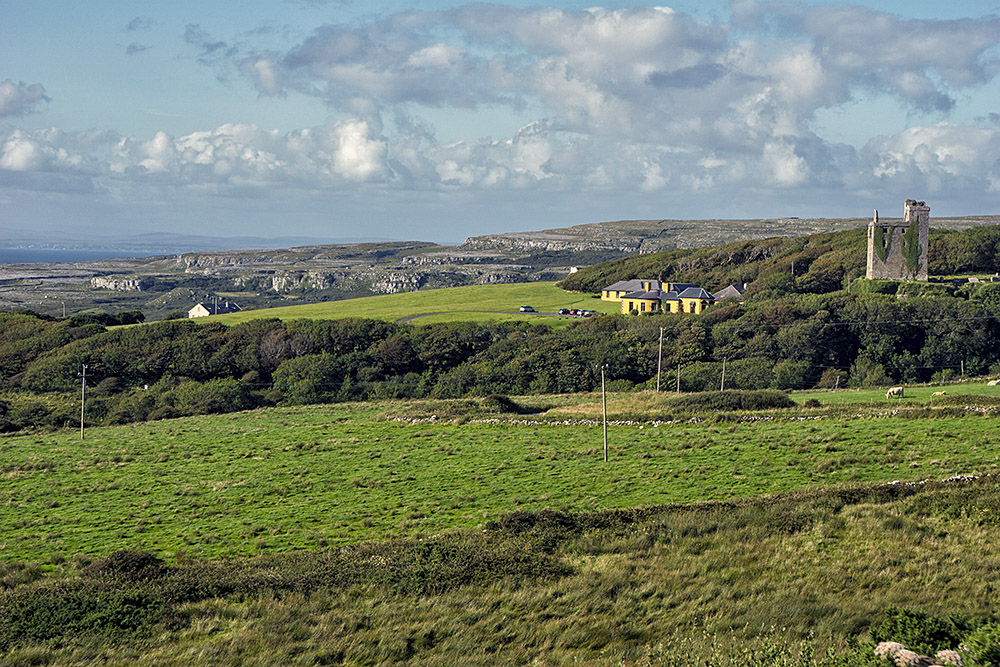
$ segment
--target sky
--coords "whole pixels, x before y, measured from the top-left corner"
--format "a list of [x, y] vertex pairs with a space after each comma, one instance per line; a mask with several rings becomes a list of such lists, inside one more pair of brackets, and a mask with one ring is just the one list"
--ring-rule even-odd
[[103, 239], [162, 232], [218, 236], [362, 238], [459, 242], [468, 236], [625, 219], [739, 219], [789, 217], [900, 217], [907, 197], [927, 201], [933, 217], [1000, 213], [1000, 0], [964, 1], [915, 0], [848, 3], [799, 0], [685, 0], [657, 5], [567, 0], [489, 4], [435, 0], [387, 1], [335, 0], [153, 1], [0, 0], [0, 238]]

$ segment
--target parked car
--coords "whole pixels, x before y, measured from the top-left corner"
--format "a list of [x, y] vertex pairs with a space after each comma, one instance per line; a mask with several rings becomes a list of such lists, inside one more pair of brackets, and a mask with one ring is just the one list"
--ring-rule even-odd
[[560, 308], [557, 312], [558, 315], [568, 315], [570, 314], [570, 310], [565, 308]]
[[593, 310], [584, 310], [579, 312], [579, 315], [584, 317], [588, 317], [593, 316], [597, 314], [597, 312]]
[[575, 316], [579, 314], [579, 310], [577, 309], [570, 309], [569, 312], [569, 314]]
[[535, 310], [532, 306], [528, 305], [522, 305], [520, 308], [520, 312], [527, 312], [525, 313], [535, 312]]

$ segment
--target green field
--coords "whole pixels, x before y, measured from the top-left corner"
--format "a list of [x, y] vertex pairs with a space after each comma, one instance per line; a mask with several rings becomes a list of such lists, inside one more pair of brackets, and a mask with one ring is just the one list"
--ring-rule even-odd
[[823, 394], [825, 408], [798, 407], [749, 413], [671, 413], [672, 393], [610, 393], [609, 458], [604, 460], [600, 394], [517, 397], [518, 412], [499, 412], [497, 399], [389, 401], [270, 409], [89, 429], [83, 441], [77, 431], [12, 435], [0, 440], [1, 503], [7, 509], [0, 537], [0, 665], [45, 664], [273, 665], [304, 664], [593, 665], [785, 665], [789, 667], [876, 667], [871, 646], [846, 641], [866, 634], [895, 605], [984, 621], [995, 609], [994, 573], [1000, 567], [997, 411], [993, 397], [974, 397], [941, 405], [911, 397], [893, 409], [867, 402], [867, 395], [848, 391]]
[[333, 319], [349, 317], [361, 317], [393, 321], [417, 315], [437, 314], [416, 319], [414, 323], [423, 324], [439, 322], [499, 320], [512, 319], [543, 323], [555, 326], [568, 324], [573, 318], [557, 318], [518, 313], [521, 305], [530, 305], [540, 312], [555, 312], [561, 308], [580, 308], [609, 313], [619, 312], [621, 304], [593, 298], [588, 294], [562, 290], [553, 282], [506, 284], [468, 286], [366, 297], [331, 302], [248, 311], [211, 317], [227, 323], [237, 323], [264, 317], [273, 317], [281, 319]]
[[[552, 411], [536, 416], [497, 415], [484, 421], [475, 401], [349, 404], [274, 409], [91, 429], [82, 443], [77, 431], [7, 437], [1, 441], [4, 479], [0, 502], [14, 508], [0, 537], [0, 560], [50, 561], [54, 555], [103, 554], [124, 548], [146, 549], [165, 555], [229, 556], [342, 544], [398, 536], [428, 535], [455, 527], [472, 527], [507, 511], [552, 509], [577, 511], [758, 496], [833, 485], [933, 478], [994, 471], [1000, 461], [992, 413], [922, 419], [859, 415], [855, 418], [788, 411], [762, 413], [762, 422], [619, 423], [609, 426], [610, 458], [605, 464], [597, 397], [552, 397]], [[611, 396], [611, 418], [636, 415], [634, 393]]]
[[[904, 398], [886, 399], [887, 388], [874, 388], [843, 390], [813, 390], [797, 391], [792, 394], [793, 399], [800, 404], [810, 399], [815, 399], [824, 405], [838, 405], [887, 403], [897, 406], [911, 406], [915, 404], [945, 405], [961, 399], [955, 397], [972, 396], [1000, 397], [1000, 386], [987, 386], [986, 378], [939, 386], [932, 385], [904, 386]], [[944, 391], [945, 396], [936, 396], [932, 394]]]

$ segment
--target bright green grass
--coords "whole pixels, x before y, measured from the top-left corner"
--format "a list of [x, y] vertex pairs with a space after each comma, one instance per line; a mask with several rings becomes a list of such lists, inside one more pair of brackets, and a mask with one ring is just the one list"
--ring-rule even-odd
[[778, 414], [774, 421], [733, 424], [696, 423], [609, 427], [611, 460], [604, 462], [601, 426], [560, 424], [415, 423], [388, 421], [379, 415], [393, 403], [286, 408], [91, 429], [82, 443], [77, 432], [7, 437], [0, 440], [0, 502], [5, 509], [0, 531], [0, 560], [46, 561], [55, 553], [97, 555], [124, 548], [149, 549], [162, 554], [221, 556], [349, 543], [361, 540], [434, 533], [456, 526], [476, 526], [489, 517], [518, 509], [585, 510], [762, 495], [833, 484], [946, 477], [953, 474], [991, 471], [997, 467], [996, 418], [973, 413], [960, 419], [826, 418], [802, 421]]
[[529, 305], [541, 312], [555, 312], [560, 308], [581, 308], [611, 313], [620, 312], [620, 304], [593, 298], [588, 294], [566, 291], [557, 287], [554, 282], [467, 286], [376, 296], [320, 303], [248, 311], [212, 317], [222, 322], [234, 324], [260, 318], [298, 319], [330, 319], [356, 317], [390, 320], [431, 313], [448, 313], [414, 320], [417, 325], [445, 321], [478, 321], [504, 319], [523, 320], [554, 325], [559, 322], [568, 320], [519, 313], [520, 306]]
[[817, 399], [823, 405], [869, 404], [888, 401], [903, 406], [911, 406], [917, 403], [933, 403], [945, 401], [944, 397], [935, 397], [932, 393], [945, 391], [949, 397], [967, 395], [1000, 397], [1000, 386], [987, 386], [985, 379], [938, 386], [904, 386], [904, 399], [886, 399], [887, 388], [879, 388], [852, 390], [811, 390], [792, 393], [792, 398], [800, 404], [810, 399]]

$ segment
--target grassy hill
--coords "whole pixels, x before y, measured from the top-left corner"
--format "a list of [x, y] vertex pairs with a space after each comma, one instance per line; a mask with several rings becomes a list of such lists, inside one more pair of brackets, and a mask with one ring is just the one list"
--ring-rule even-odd
[[[5, 437], [3, 504], [18, 510], [1, 534], [0, 642], [6, 664], [130, 664], [392, 664], [689, 664], [699, 657], [714, 664], [862, 665], [872, 649], [850, 649], [846, 638], [866, 632], [892, 604], [983, 620], [995, 609], [990, 573], [1000, 566], [1000, 552], [991, 538], [1000, 511], [993, 412], [932, 408], [908, 398], [909, 413], [854, 405], [848, 409], [763, 411], [734, 421], [723, 413], [703, 412], [698, 420], [670, 414], [672, 396], [621, 394], [611, 399], [610, 458], [604, 463], [597, 395], [516, 398], [523, 415], [499, 412], [508, 403], [480, 400], [391, 402], [276, 409], [90, 430], [82, 443], [75, 432]], [[835, 651], [838, 662], [808, 658], [814, 641]], [[965, 481], [926, 483], [919, 480], [960, 477]]]
[[[780, 274], [790, 274], [802, 292], [823, 293], [842, 289], [855, 279], [865, 274], [867, 246], [866, 227], [790, 238], [775, 238], [745, 241], [691, 250], [677, 250], [636, 255], [595, 265], [568, 276], [558, 284], [568, 290], [596, 291], [617, 280], [641, 277], [698, 284], [714, 293], [730, 284], [750, 283]], [[942, 276], [974, 272], [995, 273], [1000, 267], [997, 250], [1000, 245], [1000, 226], [986, 226], [963, 230], [931, 229], [928, 268], [931, 275]]]
[[391, 321], [414, 316], [421, 316], [414, 323], [425, 324], [447, 321], [521, 320], [551, 324], [558, 323], [536, 315], [519, 313], [520, 305], [531, 305], [536, 311], [553, 313], [562, 308], [581, 308], [607, 312], [619, 312], [619, 303], [603, 302], [590, 296], [561, 289], [553, 282], [508, 284], [465, 286], [368, 297], [339, 301], [247, 311], [207, 318], [231, 324], [267, 317], [283, 319], [333, 319], [349, 317], [361, 317]]

